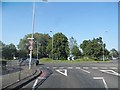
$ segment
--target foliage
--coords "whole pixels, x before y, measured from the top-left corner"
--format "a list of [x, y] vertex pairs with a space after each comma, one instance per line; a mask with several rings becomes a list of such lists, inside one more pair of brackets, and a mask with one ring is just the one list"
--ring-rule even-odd
[[114, 49], [110, 50], [110, 55], [112, 58], [115, 57], [119, 57], [119, 53], [116, 49], [112, 48]]
[[2, 49], [2, 58], [7, 59], [13, 59], [13, 57], [17, 55], [17, 50], [14, 44], [11, 43], [11, 44], [3, 46]]
[[[62, 59], [67, 59], [69, 52], [68, 40], [66, 36], [64, 34], [60, 33], [55, 33], [57, 34], [53, 35], [53, 58], [55, 59], [59, 59], [57, 60]], [[49, 44], [48, 46], [50, 46]], [[52, 52], [52, 51], [51, 50], [51, 52]]]
[[[36, 57], [37, 55], [37, 47], [38, 49], [38, 54], [39, 58], [43, 57], [47, 57], [48, 56], [47, 49], [46, 51], [48, 44], [48, 43], [51, 38], [48, 34], [44, 34], [36, 33], [34, 34], [34, 38], [33, 42], [34, 40], [33, 47], [33, 57]], [[20, 41], [18, 45], [18, 50], [19, 48], [20, 52], [24, 51], [25, 53], [29, 54], [28, 46], [29, 47], [30, 46], [28, 38], [32, 37], [31, 36], [31, 34], [27, 34], [29, 35], [24, 35], [26, 36], [22, 39]]]
[[76, 59], [82, 55], [81, 51], [79, 49], [77, 46], [73, 46], [72, 51], [73, 57], [74, 55]]
[[[89, 57], [90, 58], [97, 59], [101, 58], [103, 54], [107, 57], [109, 53], [109, 51], [104, 47], [106, 46], [103, 42], [101, 37], [95, 39], [94, 37], [93, 40], [84, 40], [82, 44], [79, 46], [81, 47], [83, 51], [83, 55]], [[104, 49], [104, 53], [103, 51]]]

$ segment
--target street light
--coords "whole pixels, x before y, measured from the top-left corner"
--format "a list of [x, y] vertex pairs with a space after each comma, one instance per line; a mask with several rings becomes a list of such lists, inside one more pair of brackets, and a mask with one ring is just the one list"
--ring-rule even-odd
[[53, 58], [53, 33], [54, 32], [50, 31], [52, 34], [52, 60]]
[[[105, 60], [104, 51], [105, 47], [104, 49], [104, 42], [102, 43], [103, 45], [103, 62]], [[108, 32], [109, 31], [105, 31], [104, 33]]]
[[35, 12], [35, 3], [33, 3], [33, 10], [32, 23], [32, 33], [31, 38], [27, 38], [31, 41], [28, 42], [31, 44], [29, 48], [30, 52], [29, 56], [30, 55], [29, 65], [29, 69], [31, 69], [31, 65], [32, 55], [33, 45], [33, 41], [34, 37], [33, 39], [34, 31], [34, 24]]

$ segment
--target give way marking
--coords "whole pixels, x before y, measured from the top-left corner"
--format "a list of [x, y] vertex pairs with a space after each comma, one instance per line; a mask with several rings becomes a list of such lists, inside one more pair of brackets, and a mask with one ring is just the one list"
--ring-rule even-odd
[[101, 79], [103, 82], [106, 89], [107, 90], [108, 90], [108, 88], [107, 83], [106, 83], [104, 78], [102, 77], [93, 77], [93, 79], [99, 79], [97, 80]]
[[112, 70], [101, 70], [99, 71], [103, 72], [114, 75], [119, 76], [120, 76], [120, 74]]
[[65, 76], [67, 76], [67, 69], [57, 69], [56, 71]]

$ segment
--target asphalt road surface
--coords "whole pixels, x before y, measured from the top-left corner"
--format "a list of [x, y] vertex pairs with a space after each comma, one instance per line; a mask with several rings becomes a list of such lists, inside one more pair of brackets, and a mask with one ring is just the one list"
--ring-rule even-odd
[[22, 88], [31, 88], [35, 89], [46, 88], [104, 88], [104, 90], [109, 90], [109, 88], [118, 88], [118, 79], [120, 76], [120, 74], [118, 72], [118, 63], [116, 62], [97, 63], [92, 63], [92, 62], [90, 63], [76, 63], [78, 64], [72, 63], [74, 64], [68, 63], [46, 63], [42, 65], [42, 64], [37, 66], [38, 68], [38, 69], [42, 70], [43, 73], [35, 80], [31, 82], [27, 85]]

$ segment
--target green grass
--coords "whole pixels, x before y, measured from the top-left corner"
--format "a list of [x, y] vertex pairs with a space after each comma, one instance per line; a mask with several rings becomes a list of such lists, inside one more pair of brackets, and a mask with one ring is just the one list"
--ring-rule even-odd
[[43, 58], [39, 60], [41, 63], [47, 63], [45, 62], [52, 63], [63, 63], [61, 62], [68, 63], [75, 63], [88, 62], [111, 62], [111, 60], [107, 60], [103, 61], [101, 60], [97, 61], [99, 60], [89, 59], [84, 59], [84, 58], [73, 60], [68, 61], [70, 60], [53, 60], [49, 58]]

